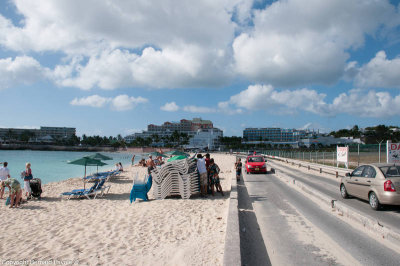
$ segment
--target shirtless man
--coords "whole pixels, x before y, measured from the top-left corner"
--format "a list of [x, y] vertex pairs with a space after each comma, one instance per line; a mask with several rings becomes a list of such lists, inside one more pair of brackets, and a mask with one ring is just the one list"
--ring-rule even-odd
[[153, 170], [156, 166], [153, 160], [151, 155], [150, 155], [148, 160], [146, 161], [146, 165], [148, 168], [148, 173], [150, 176], [151, 170]]

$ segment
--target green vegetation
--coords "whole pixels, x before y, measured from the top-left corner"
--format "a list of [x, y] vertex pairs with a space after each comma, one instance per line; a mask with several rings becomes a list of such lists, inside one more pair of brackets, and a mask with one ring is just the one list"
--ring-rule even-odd
[[360, 138], [366, 144], [376, 144], [380, 142], [384, 143], [388, 140], [391, 140], [393, 142], [400, 142], [400, 128], [396, 126], [390, 126], [380, 125], [373, 127], [367, 127], [363, 130], [361, 132], [356, 124], [352, 129], [348, 130], [349, 129], [341, 129], [335, 132], [335, 130], [329, 134], [337, 138], [343, 137], [347, 137]]

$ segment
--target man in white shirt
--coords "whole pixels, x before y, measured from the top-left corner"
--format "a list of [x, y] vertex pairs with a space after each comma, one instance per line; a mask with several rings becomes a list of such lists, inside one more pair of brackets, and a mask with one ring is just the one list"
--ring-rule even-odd
[[202, 197], [206, 196], [207, 192], [207, 187], [208, 181], [207, 170], [205, 160], [201, 154], [198, 154], [197, 157], [197, 168], [199, 172], [200, 176], [200, 185], [201, 195]]
[[[1, 164], [3, 164], [3, 167], [0, 168], [0, 182], [2, 182], [6, 180], [8, 178], [10, 178], [9, 169], [7, 168], [8, 164], [9, 163], [5, 162]], [[5, 188], [2, 186], [0, 186], [0, 199], [4, 198], [3, 197], [4, 192]]]

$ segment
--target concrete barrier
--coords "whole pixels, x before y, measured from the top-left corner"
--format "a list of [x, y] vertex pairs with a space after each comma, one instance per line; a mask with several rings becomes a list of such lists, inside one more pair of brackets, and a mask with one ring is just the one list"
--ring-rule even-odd
[[327, 207], [323, 209], [331, 213], [335, 213], [339, 216], [344, 218], [344, 221], [349, 220], [363, 226], [366, 230], [382, 239], [383, 243], [388, 244], [389, 246], [398, 250], [400, 247], [400, 232], [394, 230], [383, 223], [372, 217], [368, 216], [349, 206], [342, 202], [339, 202], [313, 188], [312, 188], [300, 181], [286, 175], [277, 170], [276, 174], [279, 178], [283, 179], [290, 185], [294, 186], [298, 190], [303, 193], [307, 194], [317, 201], [322, 205]]
[[233, 171], [233, 175], [231, 184], [231, 189], [229, 203], [229, 207], [227, 221], [227, 225], [225, 242], [224, 255], [224, 260], [223, 265], [228, 266], [241, 265], [240, 239], [239, 226], [238, 200], [237, 184], [236, 177], [236, 171]]
[[314, 170], [319, 172], [320, 173], [324, 173], [331, 174], [336, 176], [336, 178], [345, 176], [345, 174], [350, 172], [353, 170], [349, 169], [345, 169], [336, 167], [329, 166], [313, 163], [292, 159], [277, 157], [278, 156], [263, 155], [263, 156], [268, 158], [269, 159], [273, 159], [289, 163], [292, 165], [297, 165], [300, 167], [304, 167], [308, 169], [309, 170]]

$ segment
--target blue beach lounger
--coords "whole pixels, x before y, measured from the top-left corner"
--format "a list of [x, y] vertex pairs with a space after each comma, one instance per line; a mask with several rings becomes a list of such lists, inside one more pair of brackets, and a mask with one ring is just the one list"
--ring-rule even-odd
[[148, 201], [148, 197], [147, 194], [151, 188], [152, 184], [152, 175], [148, 176], [144, 183], [143, 182], [135, 183], [133, 185], [130, 196], [130, 201], [131, 203], [137, 199], [135, 198], [138, 198]]
[[96, 180], [94, 184], [93, 184], [91, 188], [87, 189], [75, 189], [69, 192], [65, 192], [61, 193], [61, 196], [68, 196], [68, 199], [72, 198], [70, 197], [75, 197], [81, 195], [85, 192], [93, 191], [98, 185], [99, 184], [99, 180]]
[[70, 192], [65, 192], [60, 195], [63, 196], [68, 196], [68, 200], [69, 199], [73, 197], [85, 197], [89, 199], [90, 199], [90, 196], [94, 196], [93, 199], [97, 197], [98, 194], [104, 195], [105, 189], [110, 189], [110, 186], [104, 186], [105, 181], [106, 183], [106, 178], [103, 178], [101, 179], [96, 180], [92, 187], [88, 189], [77, 189], [73, 190]]

